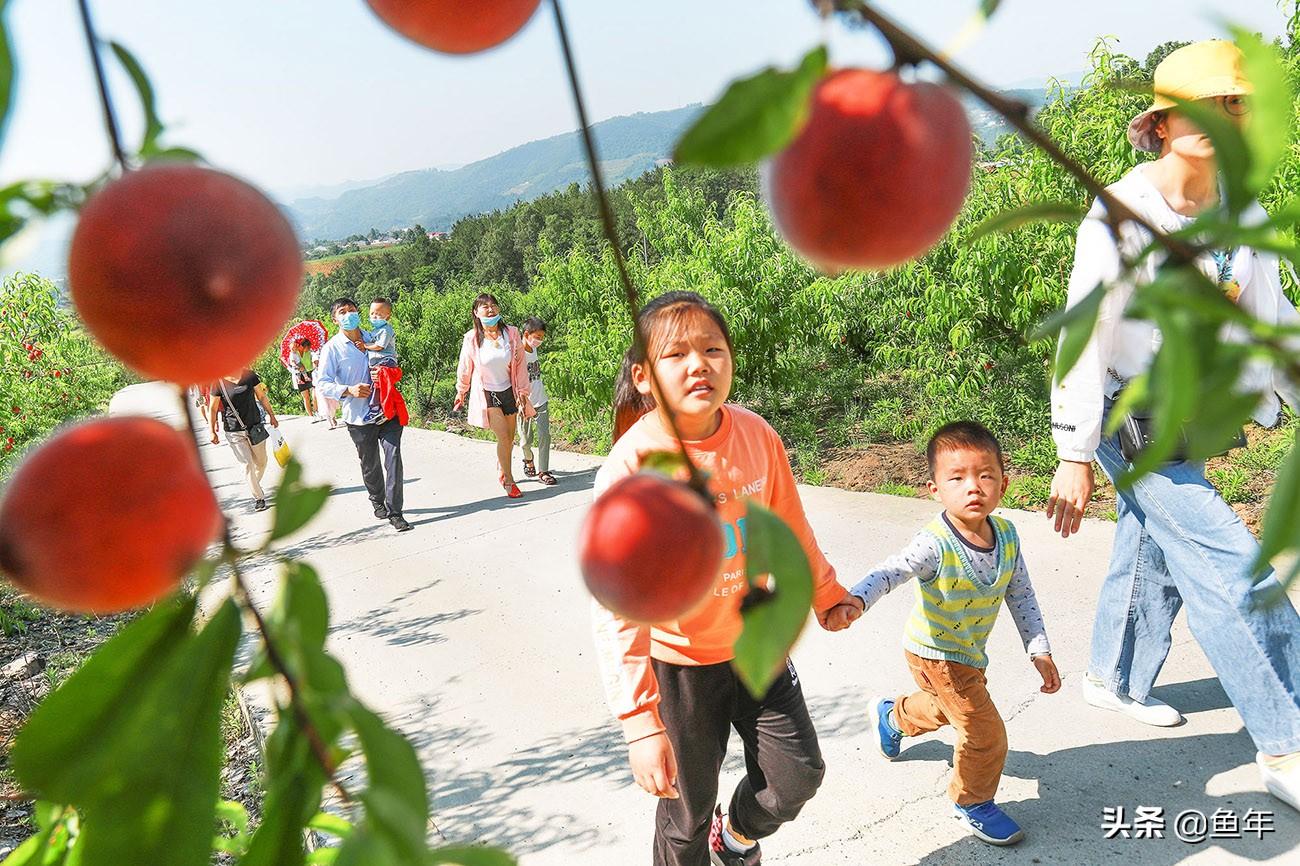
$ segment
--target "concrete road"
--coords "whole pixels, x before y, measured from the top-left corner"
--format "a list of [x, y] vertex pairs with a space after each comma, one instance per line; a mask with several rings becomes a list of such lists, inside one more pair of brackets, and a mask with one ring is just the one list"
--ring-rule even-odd
[[[655, 801], [632, 784], [621, 738], [603, 703], [588, 626], [588, 601], [574, 560], [574, 543], [599, 459], [566, 453], [552, 455], [559, 487], [524, 482], [524, 499], [508, 500], [496, 482], [490, 443], [410, 428], [404, 438], [407, 516], [416, 529], [400, 535], [372, 516], [348, 433], [291, 417], [282, 425], [310, 480], [336, 486], [319, 518], [284, 546], [319, 569], [332, 605], [331, 651], [346, 665], [353, 690], [411, 737], [427, 771], [438, 827], [447, 840], [492, 842], [509, 848], [527, 866], [647, 864]], [[990, 641], [989, 687], [1007, 723], [1011, 751], [998, 799], [1026, 830], [1026, 840], [1014, 849], [994, 849], [963, 834], [950, 815], [946, 794], [953, 740], [950, 732], [905, 741], [904, 755], [891, 764], [880, 757], [864, 721], [868, 695], [911, 690], [900, 641], [911, 592], [890, 595], [846, 633], [828, 634], [812, 623], [793, 654], [828, 765], [825, 784], [797, 821], [764, 842], [765, 862], [806, 866], [879, 863], [1208, 864], [1244, 862], [1300, 863], [1300, 815], [1263, 793], [1253, 762], [1254, 748], [1206, 660], [1181, 621], [1156, 695], [1186, 713], [1185, 725], [1161, 730], [1085, 705], [1079, 697], [1097, 592], [1108, 558], [1113, 525], [1092, 520], [1069, 542], [1053, 536], [1043, 514], [1006, 511], [1019, 530], [1065, 686], [1057, 695], [1043, 695], [1008, 615], [1002, 617]], [[820, 542], [847, 585], [904, 542], [938, 509], [932, 502], [805, 486], [801, 492]], [[269, 526], [268, 514], [252, 514], [249, 493], [225, 444], [203, 448], [214, 483], [242, 538], [252, 542]], [[1210, 815], [1222, 808], [1244, 818], [1249, 809], [1271, 813], [1271, 832], [1187, 843], [1174, 838], [1174, 817], [1187, 809]], [[1165, 838], [1103, 838], [1102, 811], [1122, 806], [1130, 819], [1139, 806], [1163, 808]], [[124, 391], [115, 410], [137, 411], [175, 402], [151, 384]], [[735, 740], [720, 785], [724, 804], [744, 768]], [[277, 586], [274, 570], [265, 565], [251, 573], [258, 597], [269, 605]]]

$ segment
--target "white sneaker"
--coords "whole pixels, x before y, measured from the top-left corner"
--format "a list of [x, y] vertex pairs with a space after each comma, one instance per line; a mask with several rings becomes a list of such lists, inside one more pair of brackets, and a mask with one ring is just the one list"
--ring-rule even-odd
[[1082, 678], [1082, 689], [1085, 702], [1095, 707], [1124, 713], [1141, 722], [1152, 726], [1171, 727], [1181, 724], [1184, 718], [1177, 710], [1165, 703], [1149, 696], [1145, 701], [1140, 703], [1127, 696], [1118, 696], [1112, 693], [1089, 673]]
[[1280, 767], [1270, 765], [1262, 753], [1257, 753], [1256, 761], [1264, 784], [1269, 793], [1296, 809], [1300, 811], [1300, 753], [1294, 753], [1283, 759]]

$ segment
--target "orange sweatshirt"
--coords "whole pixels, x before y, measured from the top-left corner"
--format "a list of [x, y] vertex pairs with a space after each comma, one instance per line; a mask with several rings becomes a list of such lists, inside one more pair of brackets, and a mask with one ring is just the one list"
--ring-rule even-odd
[[[664, 731], [658, 710], [659, 694], [650, 659], [681, 665], [705, 665], [728, 661], [733, 658], [733, 645], [741, 630], [740, 602], [746, 590], [744, 515], [748, 498], [770, 509], [790, 525], [809, 558], [814, 579], [814, 609], [824, 612], [844, 599], [847, 593], [819, 548], [804, 512], [784, 446], [776, 432], [759, 415], [730, 404], [723, 406], [721, 427], [708, 439], [684, 443], [693, 460], [707, 474], [724, 532], [724, 561], [712, 594], [684, 619], [648, 626], [625, 621], [593, 602], [593, 621], [597, 650], [609, 705], [622, 724], [628, 743]], [[643, 454], [659, 450], [676, 450], [676, 443], [653, 412], [636, 422], [616, 444], [595, 478], [596, 497], [617, 481], [638, 471]]]

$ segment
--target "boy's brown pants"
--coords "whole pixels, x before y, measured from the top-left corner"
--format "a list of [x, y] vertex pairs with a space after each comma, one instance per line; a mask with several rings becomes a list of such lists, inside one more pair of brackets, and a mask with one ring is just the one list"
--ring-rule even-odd
[[958, 735], [953, 757], [954, 773], [948, 789], [950, 797], [959, 805], [968, 806], [994, 799], [1006, 758], [1008, 747], [1004, 723], [986, 688], [986, 678], [983, 670], [956, 662], [926, 659], [905, 650], [906, 660], [921, 691], [896, 698], [894, 716], [900, 730], [907, 736], [917, 736], [950, 724], [956, 729]]

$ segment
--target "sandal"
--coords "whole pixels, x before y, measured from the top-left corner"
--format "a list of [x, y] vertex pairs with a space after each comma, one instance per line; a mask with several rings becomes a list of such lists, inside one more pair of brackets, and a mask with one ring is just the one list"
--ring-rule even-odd
[[537, 479], [547, 486], [553, 486], [558, 483], [556, 478], [548, 470], [539, 474]]
[[534, 460], [525, 459], [523, 460], [524, 472], [527, 477], [533, 477], [537, 475], [535, 464]]
[[508, 497], [514, 499], [520, 498], [524, 495], [517, 485], [512, 483], [508, 486], [503, 485]]

